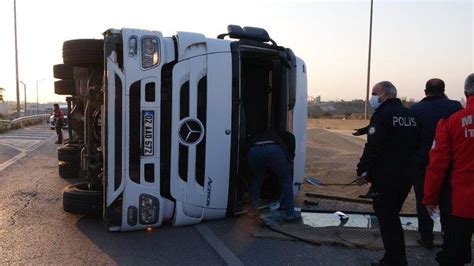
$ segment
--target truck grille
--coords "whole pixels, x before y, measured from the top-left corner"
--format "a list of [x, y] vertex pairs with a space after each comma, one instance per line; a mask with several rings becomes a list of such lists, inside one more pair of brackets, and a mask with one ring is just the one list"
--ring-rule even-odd
[[[202, 123], [204, 127], [204, 131], [206, 132], [207, 107], [207, 77], [203, 77], [198, 83], [198, 92], [197, 117]], [[204, 186], [205, 172], [206, 143], [206, 134], [203, 139], [197, 146], [196, 157], [197, 155], [196, 162], [196, 180], [199, 185]]]
[[[187, 182], [188, 178], [188, 146], [182, 145], [184, 144], [179, 144], [179, 165], [178, 163], [180, 177], [183, 181]], [[182, 85], [180, 92], [180, 120], [181, 120], [189, 116], [189, 80]]]
[[161, 102], [160, 106], [161, 110], [160, 114], [161, 119], [160, 138], [160, 192], [161, 196], [172, 200], [170, 189], [170, 173], [171, 169], [170, 165], [171, 155], [171, 125], [172, 103], [172, 96], [171, 92], [172, 82], [171, 75], [172, 77], [172, 70], [175, 62], [163, 65], [162, 71], [161, 92], [160, 96]]
[[122, 123], [123, 119], [122, 115], [123, 103], [122, 92], [123, 94], [123, 88], [121, 80], [119, 76], [115, 74], [115, 141], [114, 145], [115, 151], [115, 162], [114, 173], [115, 183], [114, 187], [116, 191], [120, 185], [122, 177]]
[[129, 135], [130, 140], [129, 145], [129, 169], [130, 179], [134, 182], [140, 184], [140, 153], [141, 149], [140, 142], [140, 118], [141, 113], [140, 109], [141, 91], [141, 82], [137, 81], [131, 85], [130, 91], [129, 102], [129, 116], [130, 118]]

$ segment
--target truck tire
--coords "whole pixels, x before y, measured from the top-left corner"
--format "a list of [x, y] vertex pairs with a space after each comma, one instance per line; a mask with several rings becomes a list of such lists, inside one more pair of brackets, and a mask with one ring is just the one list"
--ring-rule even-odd
[[61, 80], [55, 81], [54, 85], [55, 89], [55, 94], [62, 95], [74, 95], [75, 93], [76, 81], [73, 79], [64, 79], [66, 80]]
[[79, 165], [80, 161], [80, 150], [78, 146], [66, 145], [58, 148], [57, 147], [58, 161], [62, 161], [70, 163]]
[[72, 140], [69, 138], [64, 140], [64, 144], [63, 147], [65, 146], [70, 147], [74, 147], [80, 149], [81, 145], [80, 143], [74, 140]]
[[68, 65], [75, 66], [83, 67], [96, 66], [103, 66], [103, 48], [104, 44], [103, 40], [91, 39], [78, 39], [76, 40], [70, 40], [63, 43], [63, 62]]
[[62, 161], [60, 161], [58, 162], [58, 166], [59, 176], [62, 178], [78, 178], [79, 176], [80, 169], [80, 165], [75, 163]]
[[74, 78], [73, 71], [73, 67], [69, 65], [63, 64], [53, 65], [53, 74], [54, 78], [61, 79], [72, 79]]
[[71, 213], [80, 214], [87, 214], [100, 215], [102, 212], [102, 206], [103, 200], [102, 191], [97, 191], [89, 190], [88, 183], [80, 183], [67, 186], [63, 189], [63, 207], [64, 211]]

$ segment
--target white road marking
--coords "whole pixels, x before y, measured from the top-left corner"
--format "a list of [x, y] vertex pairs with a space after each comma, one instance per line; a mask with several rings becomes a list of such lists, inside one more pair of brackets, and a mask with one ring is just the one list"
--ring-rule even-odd
[[41, 140], [46, 139], [50, 137], [50, 135], [48, 136], [43, 137], [33, 136], [4, 136], [0, 139], [10, 140], [11, 139], [25, 139], [29, 140], [32, 139], [36, 139]]
[[22, 151], [20, 152], [26, 151], [26, 150], [16, 146], [12, 145], [8, 143], [2, 142], [0, 140], [0, 145], [15, 149], [15, 150]]
[[9, 140], [2, 139], [1, 141], [0, 139], [0, 144], [11, 147], [12, 148], [19, 150], [17, 149], [27, 150], [42, 141], [38, 140], [34, 140], [18, 139], [7, 139]]
[[51, 134], [56, 131], [43, 130], [39, 129], [40, 130], [32, 131], [25, 131], [11, 132], [7, 132], [3, 135], [37, 135], [51, 135]]
[[52, 132], [43, 132], [41, 131], [37, 132], [33, 132], [29, 131], [31, 132], [17, 132], [13, 134], [9, 133], [1, 135], [3, 137], [29, 137], [42, 138], [46, 138], [52, 135]]
[[242, 261], [215, 235], [206, 224], [199, 224], [195, 226], [195, 227], [202, 236], [228, 265], [237, 265], [242, 266], [244, 265]]
[[54, 131], [49, 131], [43, 126], [36, 126], [38, 127], [33, 127], [21, 129], [9, 132], [5, 134], [0, 134], [0, 144], [7, 147], [12, 148], [20, 152], [20, 153], [6, 161], [0, 164], [0, 171], [4, 170], [9, 166], [13, 164], [27, 155], [27, 152], [33, 151], [39, 147], [44, 141], [50, 140], [55, 137]]
[[1, 164], [0, 165], [0, 171], [2, 171], [12, 164], [26, 156], [26, 152], [22, 152], [12, 158]]

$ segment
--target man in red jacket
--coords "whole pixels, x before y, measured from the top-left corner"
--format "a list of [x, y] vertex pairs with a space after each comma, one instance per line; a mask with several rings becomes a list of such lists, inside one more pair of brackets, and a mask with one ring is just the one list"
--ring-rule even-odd
[[58, 104], [54, 104], [53, 108], [54, 107], [53, 111], [55, 126], [58, 137], [58, 140], [54, 143], [57, 144], [62, 144], [63, 142], [63, 132], [62, 132], [64, 124], [64, 115]]
[[[440, 198], [445, 196], [443, 187], [449, 186], [450, 214], [447, 221], [442, 249], [437, 255], [436, 259], [440, 265], [463, 265], [471, 261], [471, 241], [474, 227], [474, 105], [474, 72], [465, 79], [465, 93], [467, 100], [466, 108], [459, 111], [444, 119], [440, 120], [437, 126], [435, 139], [429, 157], [429, 164], [426, 170], [424, 189], [425, 193], [423, 202], [431, 216], [434, 212], [437, 205], [441, 203]], [[446, 175], [446, 171], [451, 171], [451, 175]]]

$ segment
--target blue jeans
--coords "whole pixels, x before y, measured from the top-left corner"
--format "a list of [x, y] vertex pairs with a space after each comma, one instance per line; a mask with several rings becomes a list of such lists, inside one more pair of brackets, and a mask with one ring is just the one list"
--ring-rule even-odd
[[268, 145], [253, 146], [249, 149], [248, 156], [248, 163], [253, 175], [252, 179], [250, 181], [250, 187], [249, 191], [251, 203], [254, 207], [257, 207], [260, 196], [260, 192], [264, 176], [266, 171], [269, 170], [277, 176], [282, 195], [281, 200], [281, 206], [286, 209], [286, 215], [293, 215], [294, 211], [294, 200], [292, 183], [293, 181], [291, 169], [291, 165], [283, 148], [276, 144], [270, 144]]

